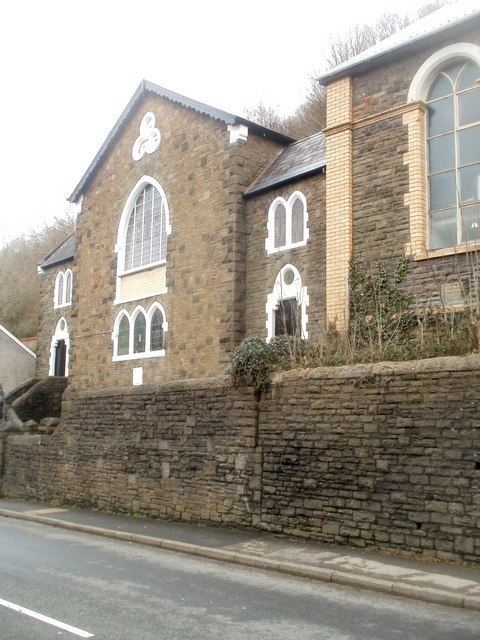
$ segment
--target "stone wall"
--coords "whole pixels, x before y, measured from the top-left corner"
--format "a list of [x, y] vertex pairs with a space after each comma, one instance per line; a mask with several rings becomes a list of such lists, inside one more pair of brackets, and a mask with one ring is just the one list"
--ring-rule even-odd
[[[73, 259], [60, 264], [44, 269], [39, 276], [41, 283], [39, 326], [36, 357], [36, 371], [38, 377], [44, 377], [49, 375], [50, 365], [51, 340], [54, 335], [58, 321], [63, 317], [65, 319], [71, 339], [72, 341], [72, 329], [71, 325], [72, 309], [71, 305], [58, 308], [54, 307], [55, 282], [59, 271], [73, 270]], [[74, 277], [73, 282], [72, 293], [75, 297], [76, 280]]]
[[[246, 254], [246, 289], [245, 293], [246, 323], [246, 336], [267, 337], [266, 322], [267, 318], [266, 309], [267, 295], [273, 291], [276, 277], [283, 266], [290, 263], [297, 268], [301, 276], [303, 286], [307, 286], [309, 298], [307, 329], [310, 337], [315, 338], [324, 325], [325, 319], [325, 177], [322, 173], [290, 184], [274, 188], [262, 194], [249, 198], [246, 204], [247, 249]], [[269, 208], [276, 197], [280, 196], [287, 200], [296, 191], [300, 191], [305, 197], [307, 203], [309, 238], [305, 246], [289, 249], [268, 255], [265, 246]]]
[[38, 422], [46, 417], [59, 417], [61, 413], [62, 397], [68, 383], [68, 379], [64, 377], [56, 377], [52, 376], [40, 380], [19, 397], [11, 402], [11, 406], [20, 420], [24, 422], [31, 420]]
[[52, 435], [7, 436], [2, 489], [5, 496], [59, 501], [157, 517], [254, 527], [331, 543], [394, 549], [445, 559], [480, 560], [480, 355], [462, 358], [441, 358], [428, 361], [317, 369], [281, 374], [258, 408], [249, 389], [232, 389], [225, 380], [180, 382], [169, 386], [65, 394], [62, 422]]

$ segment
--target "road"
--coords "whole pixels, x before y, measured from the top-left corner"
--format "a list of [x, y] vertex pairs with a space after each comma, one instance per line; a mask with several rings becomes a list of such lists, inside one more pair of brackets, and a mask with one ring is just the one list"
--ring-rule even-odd
[[[264, 572], [136, 545], [53, 528], [43, 525], [0, 518], [0, 640], [49, 640], [62, 638], [94, 637], [101, 640], [264, 640], [480, 640], [480, 613], [428, 604]], [[2, 601], [23, 607], [49, 618], [49, 623], [5, 607]], [[77, 628], [75, 633], [53, 626], [51, 620]]]

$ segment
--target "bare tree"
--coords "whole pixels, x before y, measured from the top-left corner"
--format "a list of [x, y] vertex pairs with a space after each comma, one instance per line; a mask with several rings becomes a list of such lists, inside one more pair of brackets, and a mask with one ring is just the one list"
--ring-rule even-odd
[[[417, 20], [448, 4], [448, 0], [433, 0], [420, 8], [414, 16], [403, 16], [397, 13], [385, 13], [372, 25], [358, 25], [345, 34], [336, 38], [331, 41], [327, 58], [327, 64], [331, 68], [349, 59], [397, 32]], [[261, 101], [257, 107], [247, 110], [247, 117], [260, 124], [299, 139], [321, 131], [325, 125], [325, 113], [326, 109], [324, 88], [320, 86], [315, 76], [310, 76], [310, 82], [305, 100], [299, 106], [292, 115], [283, 118], [275, 108], [265, 106]]]
[[46, 224], [39, 230], [15, 238], [0, 249], [0, 323], [20, 338], [35, 335], [37, 331], [40, 299], [40, 291], [39, 280], [37, 276], [37, 266], [47, 254], [53, 250], [73, 232], [75, 222], [71, 216], [67, 215], [56, 219], [52, 223]]

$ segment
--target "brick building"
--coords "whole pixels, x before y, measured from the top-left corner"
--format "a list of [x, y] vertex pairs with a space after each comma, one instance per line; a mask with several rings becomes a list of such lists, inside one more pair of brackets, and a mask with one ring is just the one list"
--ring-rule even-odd
[[143, 81], [70, 197], [80, 207], [75, 234], [44, 261], [38, 357], [39, 374], [67, 374], [74, 389], [102, 388], [217, 375], [225, 369], [230, 352], [246, 336], [270, 337], [285, 332], [299, 331], [304, 338], [312, 338], [330, 321], [344, 328], [348, 321], [348, 270], [352, 257], [385, 262], [407, 256], [411, 262], [410, 277], [421, 298], [433, 301], [445, 294], [450, 305], [461, 303], [454, 285], [467, 268], [480, 240], [480, 11], [473, 4], [461, 3], [441, 9], [320, 77], [327, 91], [327, 129], [299, 142], [249, 121]]

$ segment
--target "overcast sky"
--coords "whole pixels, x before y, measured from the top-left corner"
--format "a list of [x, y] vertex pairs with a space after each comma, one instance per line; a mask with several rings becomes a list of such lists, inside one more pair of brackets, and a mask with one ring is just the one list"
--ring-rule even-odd
[[260, 101], [279, 108], [284, 114], [292, 112], [304, 97], [309, 74], [324, 69], [329, 40], [357, 23], [373, 21], [385, 11], [413, 12], [424, 3], [420, 0], [375, 0], [368, 2], [281, 0], [202, 1], [96, 0], [31, 1], [11, 0], [2, 2], [0, 25], [1, 86], [0, 121], [2, 196], [0, 215], [0, 242], [38, 226], [67, 210], [66, 199], [82, 175], [142, 78], [240, 115]]

